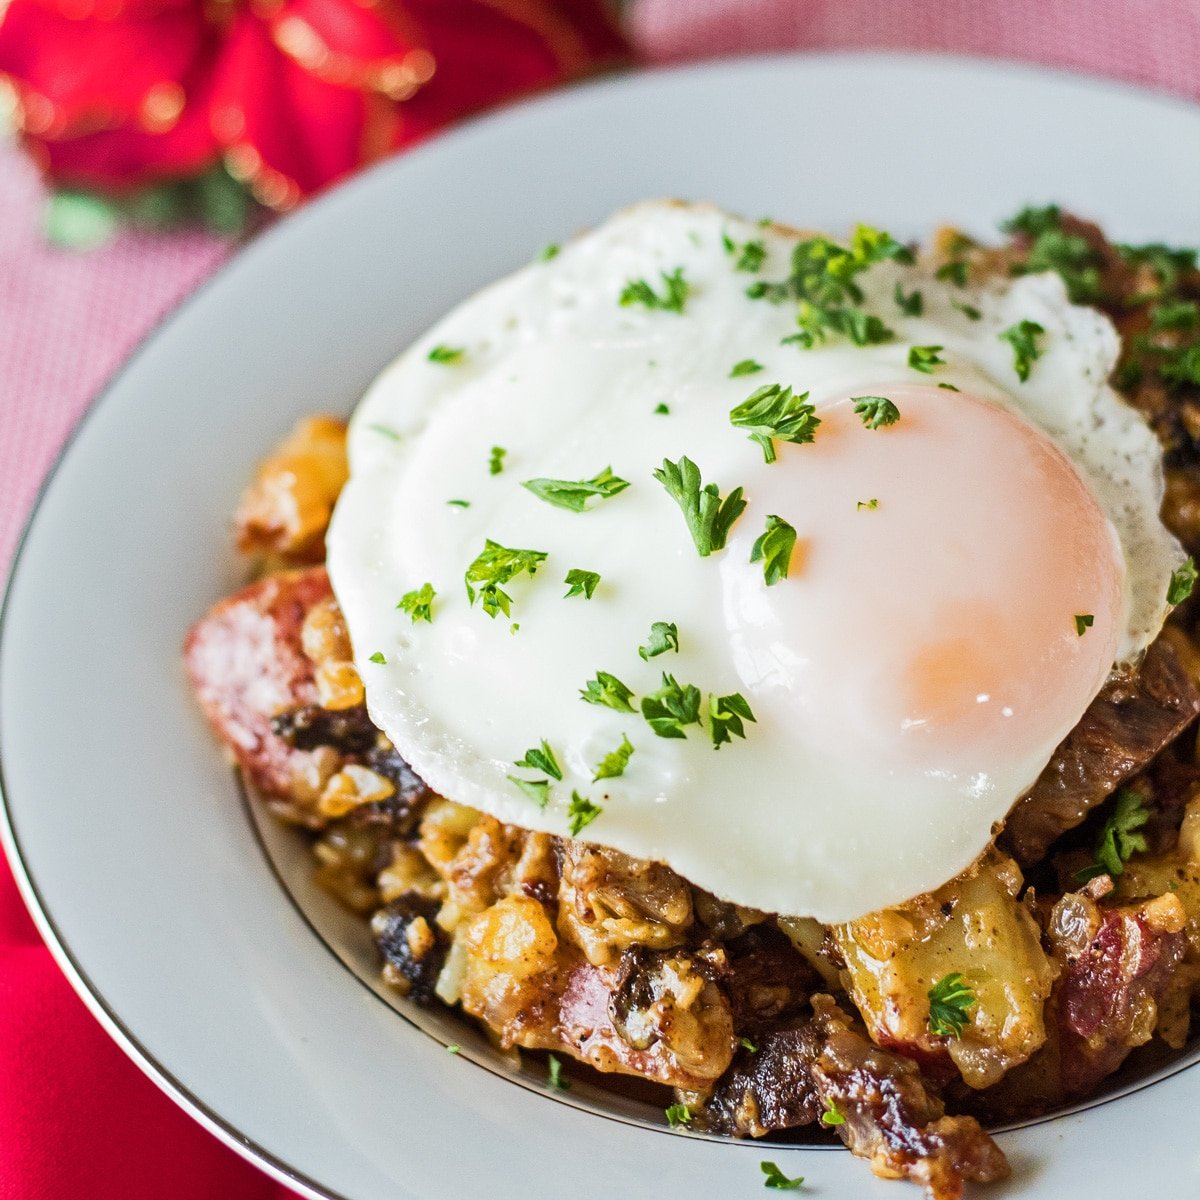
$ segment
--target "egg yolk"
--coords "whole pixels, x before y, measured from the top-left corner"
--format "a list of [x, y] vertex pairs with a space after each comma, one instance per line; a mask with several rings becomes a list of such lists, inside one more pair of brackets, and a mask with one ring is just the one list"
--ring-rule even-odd
[[[757, 513], [736, 525], [722, 568], [725, 604], [737, 668], [750, 691], [786, 691], [797, 718], [834, 756], [912, 769], [976, 773], [981, 779], [1015, 752], [1048, 756], [1097, 693], [1113, 665], [1123, 616], [1124, 563], [1114, 530], [1079, 473], [1046, 434], [1013, 411], [980, 397], [927, 385], [874, 386], [820, 407], [821, 425], [812, 444], [779, 446], [779, 459], [750, 497]], [[798, 543], [787, 579], [763, 591], [761, 567], [745, 565], [765, 513], [776, 514], [796, 527]], [[886, 395], [901, 412], [896, 423], [870, 430], [854, 412], [855, 396]]]

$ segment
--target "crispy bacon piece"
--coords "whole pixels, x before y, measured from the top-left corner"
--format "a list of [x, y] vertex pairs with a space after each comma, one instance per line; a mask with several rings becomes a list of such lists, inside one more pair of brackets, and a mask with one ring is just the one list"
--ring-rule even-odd
[[1200, 693], [1184, 662], [1189, 649], [1170, 628], [1151, 645], [1140, 669], [1109, 681], [1059, 747], [1032, 788], [1014, 807], [1005, 826], [1004, 838], [1016, 858], [1025, 866], [1042, 860], [1048, 848], [1062, 833], [1076, 826], [1122, 782], [1152, 760], [1200, 714]]

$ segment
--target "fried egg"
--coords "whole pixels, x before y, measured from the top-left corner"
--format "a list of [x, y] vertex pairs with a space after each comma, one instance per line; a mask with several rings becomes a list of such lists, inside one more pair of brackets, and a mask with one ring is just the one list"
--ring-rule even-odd
[[[799, 235], [698, 206], [659, 202], [639, 205], [464, 302], [383, 372], [355, 412], [349, 442], [351, 473], [328, 535], [330, 577], [348, 624], [372, 717], [434, 791], [512, 824], [592, 841], [665, 864], [721, 898], [768, 911], [840, 923], [938, 887], [976, 859], [1118, 664], [1136, 660], [1165, 621], [1169, 580], [1184, 555], [1160, 521], [1162, 453], [1147, 423], [1108, 386], [1119, 340], [1104, 315], [1072, 304], [1052, 273], [961, 287], [921, 266], [887, 257], [857, 276], [858, 307], [891, 330], [891, 338], [860, 346], [834, 329], [810, 346], [796, 343], [797, 302], [746, 293], [787, 277]], [[805, 438], [772, 437], [730, 415], [752, 395], [787, 388], [811, 406]], [[667, 487], [686, 457], [700, 476]], [[723, 504], [714, 529], [700, 508]]]

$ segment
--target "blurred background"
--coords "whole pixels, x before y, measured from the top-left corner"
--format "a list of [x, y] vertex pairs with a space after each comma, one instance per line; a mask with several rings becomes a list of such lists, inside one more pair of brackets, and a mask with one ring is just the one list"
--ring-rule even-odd
[[[248, 240], [295, 207], [382, 157], [401, 152], [476, 112], [606, 72], [652, 69], [698, 59], [768, 51], [924, 50], [1017, 60], [1112, 78], [1200, 102], [1200, 4], [1195, 0], [176, 0], [0, 0], [0, 565], [6, 566], [42, 476], [80, 414], [149, 328]], [[0, 860], [0, 1200], [260, 1200], [289, 1194], [220, 1145], [147, 1083], [87, 1014], [45, 951]]]

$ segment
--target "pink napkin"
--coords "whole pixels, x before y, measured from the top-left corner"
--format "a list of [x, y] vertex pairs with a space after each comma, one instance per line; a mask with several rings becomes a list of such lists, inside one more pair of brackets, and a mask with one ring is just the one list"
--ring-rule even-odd
[[[0, 1200], [56, 1200], [67, 1196], [101, 1200], [265, 1200], [288, 1195], [189, 1121], [126, 1061], [76, 1000], [37, 938], [0, 863]], [[0, 150], [0, 393], [0, 563], [6, 562], [40, 480], [60, 443], [96, 391], [157, 319], [228, 257], [226, 244], [197, 233], [166, 236], [127, 235], [106, 249], [83, 255], [48, 248], [38, 237], [40, 188], [28, 164], [11, 147]], [[644, 59], [658, 62], [779, 48], [913, 48], [953, 50], [1061, 65], [1147, 84], [1200, 101], [1200, 4], [1193, 0], [860, 0], [637, 0], [629, 17]]]

